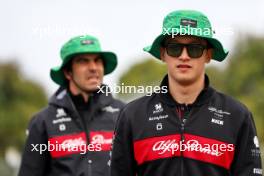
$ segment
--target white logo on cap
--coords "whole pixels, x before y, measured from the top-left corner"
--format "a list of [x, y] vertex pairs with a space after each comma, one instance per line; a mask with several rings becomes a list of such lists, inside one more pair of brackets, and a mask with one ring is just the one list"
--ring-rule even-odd
[[84, 40], [80, 42], [82, 43], [80, 44], [87, 45], [94, 44], [94, 41], [92, 40]]

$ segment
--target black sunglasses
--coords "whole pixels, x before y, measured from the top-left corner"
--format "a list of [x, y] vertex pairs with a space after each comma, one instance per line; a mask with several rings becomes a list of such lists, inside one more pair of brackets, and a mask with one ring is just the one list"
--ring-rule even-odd
[[189, 57], [193, 58], [197, 58], [201, 57], [204, 51], [204, 50], [208, 48], [209, 47], [201, 44], [193, 43], [189, 44], [177, 43], [168, 43], [163, 46], [167, 49], [166, 50], [168, 55], [174, 57], [179, 57], [182, 53], [184, 46], [187, 50], [187, 54], [188, 52]]

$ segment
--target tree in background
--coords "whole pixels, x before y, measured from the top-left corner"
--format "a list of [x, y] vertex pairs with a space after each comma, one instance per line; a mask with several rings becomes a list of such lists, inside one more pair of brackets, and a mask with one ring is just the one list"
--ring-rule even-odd
[[[159, 85], [163, 77], [166, 73], [166, 65], [161, 62], [157, 61], [153, 59], [142, 59], [145, 61], [140, 63], [136, 64], [129, 69], [126, 73], [122, 75], [119, 81], [118, 85], [122, 85], [122, 83], [126, 86], [135, 86], [137, 87], [142, 86], [146, 87], [147, 86], [154, 86]], [[140, 96], [145, 95], [143, 94], [137, 93], [139, 94], [127, 93], [122, 93], [118, 94], [118, 96], [122, 100], [127, 102]]]
[[0, 63], [0, 142], [0, 158], [3, 158], [6, 150], [9, 146], [15, 147], [20, 152], [24, 146], [25, 138], [25, 130], [31, 117], [35, 113], [47, 103], [47, 98], [44, 91], [41, 86], [34, 82], [26, 79], [18, 68], [18, 67], [15, 63], [9, 62], [11, 63]]

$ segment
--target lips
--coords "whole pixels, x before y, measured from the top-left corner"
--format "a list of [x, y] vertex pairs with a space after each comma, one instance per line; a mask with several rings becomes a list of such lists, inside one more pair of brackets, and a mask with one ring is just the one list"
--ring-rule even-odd
[[191, 66], [186, 64], [181, 64], [177, 65], [177, 68], [191, 68]]
[[91, 76], [87, 78], [89, 79], [96, 78], [97, 80], [98, 76]]
[[94, 76], [96, 75], [87, 77], [88, 80], [98, 80], [99, 78], [99, 76]]

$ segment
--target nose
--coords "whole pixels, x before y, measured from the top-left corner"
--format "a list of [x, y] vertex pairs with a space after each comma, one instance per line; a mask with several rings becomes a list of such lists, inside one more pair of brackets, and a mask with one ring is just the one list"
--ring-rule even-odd
[[188, 54], [187, 49], [188, 48], [184, 47], [182, 52], [180, 56], [179, 55], [179, 59], [184, 61], [185, 60], [190, 60], [190, 58]]
[[89, 61], [89, 62], [88, 66], [89, 64], [89, 69], [92, 70], [96, 70], [97, 68], [97, 63], [93, 60]]

